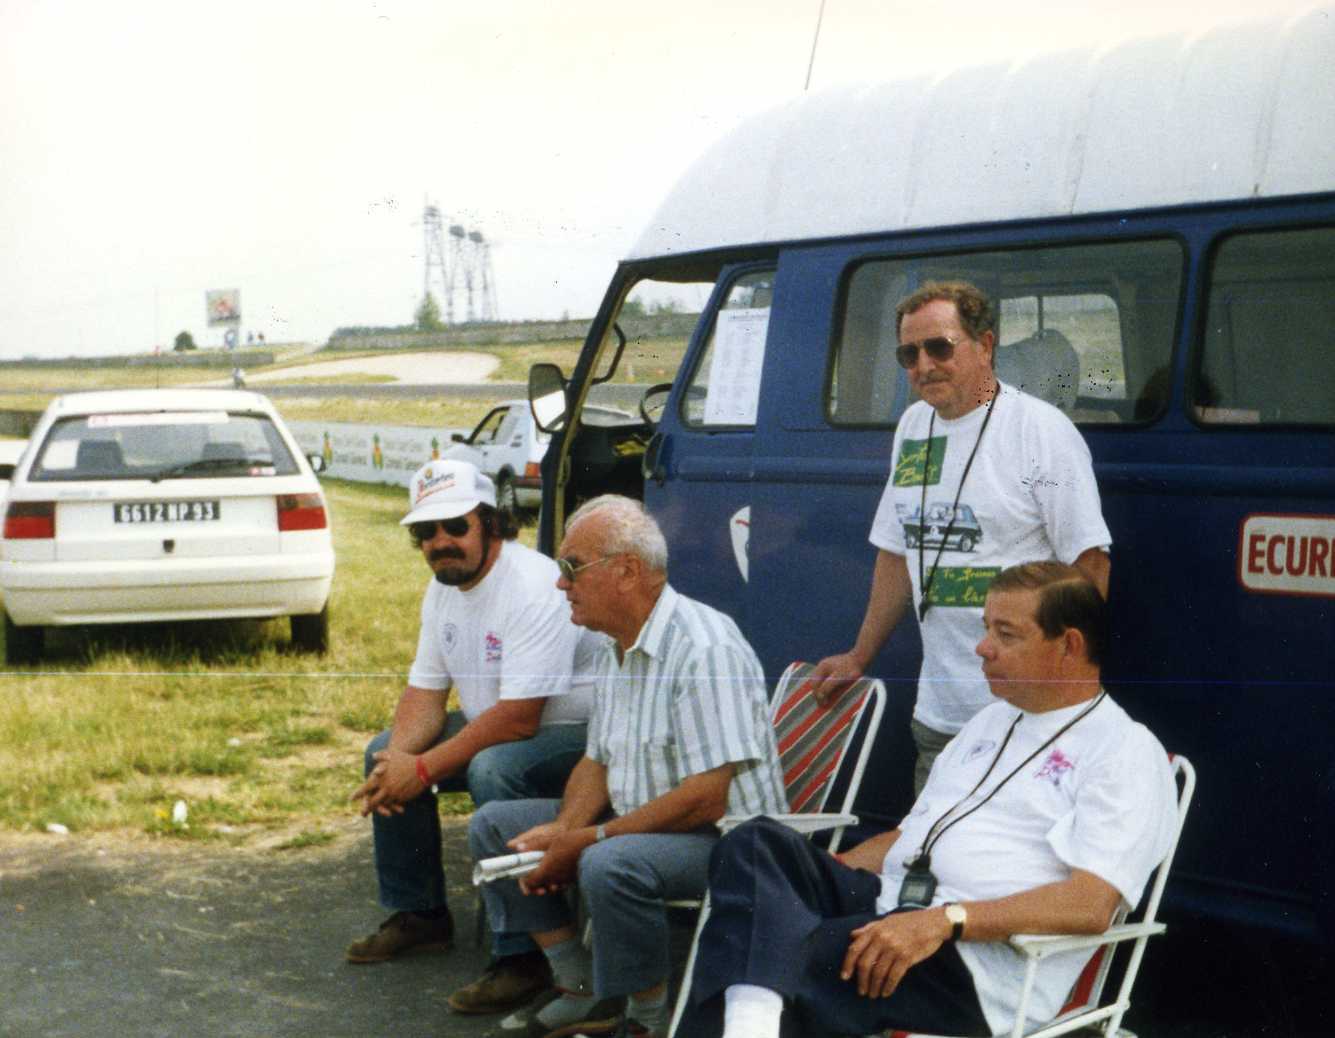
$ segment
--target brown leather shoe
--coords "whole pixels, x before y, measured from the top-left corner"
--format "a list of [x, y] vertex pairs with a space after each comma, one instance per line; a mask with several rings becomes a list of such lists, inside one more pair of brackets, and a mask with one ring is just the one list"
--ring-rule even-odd
[[447, 1003], [454, 1011], [462, 1014], [477, 1015], [507, 1012], [523, 1006], [540, 993], [550, 988], [552, 981], [550, 967], [544, 954], [539, 950], [506, 957], [491, 963], [479, 979], [451, 994]]
[[400, 911], [388, 918], [375, 933], [351, 943], [345, 951], [347, 962], [360, 964], [386, 961], [405, 954], [429, 951], [444, 951], [452, 945], [453, 923], [448, 911], [439, 918], [426, 918], [409, 911]]

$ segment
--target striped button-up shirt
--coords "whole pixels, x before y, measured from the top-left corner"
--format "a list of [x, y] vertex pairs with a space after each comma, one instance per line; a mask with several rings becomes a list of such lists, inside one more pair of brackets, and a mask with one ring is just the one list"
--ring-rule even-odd
[[769, 717], [763, 671], [755, 654], [731, 618], [666, 586], [632, 647], [618, 661], [615, 643], [610, 643], [597, 671], [593, 712], [589, 729], [587, 756], [606, 766], [608, 791], [614, 813], [625, 814], [671, 791], [686, 778], [733, 762], [737, 770], [729, 788], [727, 814], [783, 813], [786, 807], [774, 735]]

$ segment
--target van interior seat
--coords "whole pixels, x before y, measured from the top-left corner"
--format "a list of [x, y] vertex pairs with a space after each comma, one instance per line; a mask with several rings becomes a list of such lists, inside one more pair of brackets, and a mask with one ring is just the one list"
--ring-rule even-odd
[[1047, 402], [1069, 414], [1074, 407], [1079, 389], [1079, 358], [1070, 341], [1060, 332], [1050, 329], [1040, 329], [1035, 334], [1013, 343], [996, 346], [994, 364], [997, 376], [1003, 381]]

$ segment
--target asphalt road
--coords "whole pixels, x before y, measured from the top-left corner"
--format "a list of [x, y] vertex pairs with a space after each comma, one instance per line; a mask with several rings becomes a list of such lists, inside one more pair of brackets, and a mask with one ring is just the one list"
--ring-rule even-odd
[[[348, 966], [341, 956], [347, 941], [373, 929], [384, 915], [376, 904], [367, 823], [348, 821], [338, 842], [325, 848], [268, 852], [149, 844], [127, 848], [100, 838], [27, 838], [0, 845], [0, 1034], [8, 1038], [141, 1038], [251, 1036], [344, 1036], [418, 1035], [454, 1038], [503, 1038], [499, 1017], [471, 1018], [454, 1015], [446, 1006], [447, 993], [476, 977], [485, 965], [486, 953], [472, 942], [473, 892], [461, 867], [450, 875], [450, 895], [462, 933], [451, 952], [372, 966]], [[1325, 1006], [1329, 982], [1322, 965], [1301, 949], [1175, 924], [1172, 936], [1149, 952], [1128, 1026], [1144, 1038], [1312, 1038], [1335, 1034], [1335, 1017]], [[463, 853], [463, 823], [445, 822], [446, 860]]]

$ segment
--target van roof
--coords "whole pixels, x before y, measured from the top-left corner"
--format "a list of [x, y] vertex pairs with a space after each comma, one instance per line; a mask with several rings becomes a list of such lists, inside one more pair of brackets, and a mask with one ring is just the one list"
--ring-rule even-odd
[[961, 69], [935, 77], [824, 91], [789, 102], [748, 121], [715, 144], [681, 178], [627, 257], [632, 260], [732, 246], [848, 236], [869, 233], [1328, 191], [1335, 188], [1335, 101], [1330, 88], [1335, 59], [1335, 5], [1292, 16], [1037, 57], [1022, 62]]

